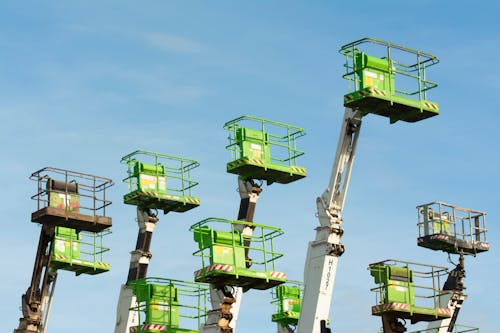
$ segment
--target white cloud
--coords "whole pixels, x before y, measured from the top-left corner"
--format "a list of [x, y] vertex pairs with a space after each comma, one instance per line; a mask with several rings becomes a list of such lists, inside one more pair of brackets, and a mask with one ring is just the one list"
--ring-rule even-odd
[[186, 38], [169, 34], [163, 33], [150, 33], [144, 35], [144, 39], [150, 44], [163, 50], [168, 51], [172, 51], [182, 53], [200, 53], [204, 48], [203, 44], [198, 43]]
[[71, 32], [95, 34], [110, 34], [112, 35], [138, 39], [162, 50], [167, 52], [188, 53], [193, 54], [202, 52], [206, 47], [206, 46], [198, 42], [192, 40], [188, 38], [164, 32], [151, 32], [127, 30], [119, 30], [112, 28], [107, 28], [98, 30], [88, 25], [78, 23], [66, 24], [65, 29]]

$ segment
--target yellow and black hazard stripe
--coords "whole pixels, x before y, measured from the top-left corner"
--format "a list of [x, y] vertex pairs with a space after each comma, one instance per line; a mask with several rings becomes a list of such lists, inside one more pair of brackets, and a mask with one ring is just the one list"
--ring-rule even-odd
[[354, 96], [355, 98], [354, 94], [350, 94], [348, 95], [344, 95], [344, 103], [346, 103], [350, 101], [354, 100]]
[[166, 194], [164, 195], [163, 195], [162, 199], [170, 200], [171, 201], [180, 202], [186, 204], [186, 203], [199, 205], [200, 203], [200, 199], [195, 197], [187, 196], [177, 196]]
[[344, 96], [344, 103], [347, 103], [352, 101], [360, 97], [365, 97], [371, 95], [375, 95], [380, 96], [387, 97], [387, 93], [383, 90], [378, 89], [370, 87], [345, 95]]
[[70, 258], [56, 253], [52, 255], [52, 258], [60, 261], [69, 261], [70, 259]]
[[105, 262], [104, 262], [99, 261], [95, 262], [95, 265], [101, 268], [109, 270], [110, 268], [110, 264]]
[[291, 166], [292, 171], [298, 173], [302, 174], [306, 174], [306, 169], [304, 168], [293, 166]]
[[432, 109], [436, 111], [438, 111], [438, 109], [439, 109], [437, 104], [425, 101], [423, 103], [427, 108]]
[[185, 196], [185, 201], [188, 203], [192, 204], [196, 204], [198, 205], [200, 204], [200, 200], [199, 199], [194, 197], [188, 197], [190, 196], [186, 197]]
[[228, 163], [226, 168], [231, 169], [240, 165], [245, 164], [254, 164], [262, 166], [264, 166], [264, 162], [262, 160], [258, 159], [251, 159], [247, 157]]
[[367, 88], [360, 91], [359, 90], [359, 94], [362, 96], [373, 95], [385, 96], [384, 97], [387, 95], [385, 91], [373, 88]]

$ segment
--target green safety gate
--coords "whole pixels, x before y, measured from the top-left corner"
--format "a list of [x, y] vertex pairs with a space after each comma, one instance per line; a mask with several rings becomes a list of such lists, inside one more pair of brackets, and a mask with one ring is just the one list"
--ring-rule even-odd
[[372, 38], [364, 38], [340, 47], [340, 53], [346, 57], [345, 67], [346, 72], [342, 77], [350, 82], [351, 91], [344, 96], [344, 105], [352, 109], [360, 110], [363, 116], [370, 113], [390, 118], [390, 124], [400, 120], [408, 122], [416, 122], [439, 114], [439, 108], [438, 104], [427, 99], [428, 91], [437, 87], [437, 83], [427, 79], [427, 69], [439, 62], [436, 56], [428, 53]]
[[166, 213], [171, 211], [178, 212], [185, 212], [200, 205], [200, 200], [192, 195], [192, 190], [198, 183], [191, 178], [191, 170], [199, 166], [198, 162], [189, 159], [142, 150], [138, 150], [121, 158], [122, 163], [128, 166], [128, 176], [123, 180], [128, 186], [128, 193], [123, 197], [126, 204], [134, 205], [144, 208], [161, 209]]
[[240, 175], [245, 179], [253, 179], [266, 180], [268, 184], [275, 183], [290, 183], [306, 176], [306, 168], [297, 165], [297, 159], [305, 153], [298, 149], [296, 140], [305, 135], [304, 129], [282, 123], [249, 116], [242, 116], [226, 123], [224, 127], [229, 133], [229, 144], [225, 147], [231, 152], [231, 161], [227, 163], [227, 172]]

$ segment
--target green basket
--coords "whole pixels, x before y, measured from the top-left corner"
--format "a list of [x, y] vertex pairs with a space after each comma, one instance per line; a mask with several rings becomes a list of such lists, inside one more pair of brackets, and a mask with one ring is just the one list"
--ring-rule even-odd
[[342, 77], [350, 82], [351, 91], [344, 96], [344, 106], [356, 110], [360, 110], [362, 116], [370, 113], [390, 118], [391, 124], [397, 121], [416, 122], [435, 116], [439, 114], [439, 108], [438, 104], [427, 99], [427, 91], [437, 87], [437, 83], [427, 79], [426, 70], [439, 62], [436, 56], [428, 53], [372, 38], [366, 38], [341, 46], [340, 53], [346, 57], [345, 67], [346, 72]]
[[135, 205], [145, 209], [161, 209], [166, 213], [173, 211], [176, 212], [184, 212], [199, 206], [200, 202], [199, 198], [193, 196], [191, 191], [198, 183], [191, 178], [191, 170], [199, 166], [198, 162], [184, 158], [146, 151], [142, 150], [138, 150], [122, 158], [121, 162], [128, 166], [128, 176], [123, 180], [128, 186], [128, 192], [124, 197], [125, 204]]
[[245, 179], [252, 179], [265, 180], [268, 184], [277, 183], [285, 184], [306, 177], [306, 168], [297, 165], [297, 159], [305, 153], [296, 147], [296, 140], [306, 134], [303, 129], [282, 123], [249, 116], [242, 116], [226, 123], [224, 127], [229, 133], [229, 144], [225, 147], [230, 151], [231, 159], [227, 164], [227, 172], [239, 175]]

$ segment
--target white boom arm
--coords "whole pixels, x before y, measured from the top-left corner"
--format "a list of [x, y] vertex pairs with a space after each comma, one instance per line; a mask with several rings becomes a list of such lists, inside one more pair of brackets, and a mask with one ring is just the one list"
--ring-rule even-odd
[[322, 195], [317, 198], [317, 214], [320, 226], [316, 228], [316, 239], [309, 243], [304, 272], [304, 293], [297, 333], [327, 333], [326, 325], [330, 309], [338, 258], [344, 251], [344, 246], [339, 242], [343, 233], [341, 215], [350, 178], [356, 147], [361, 125], [361, 112], [346, 108], [345, 111], [330, 181], [328, 187]]

